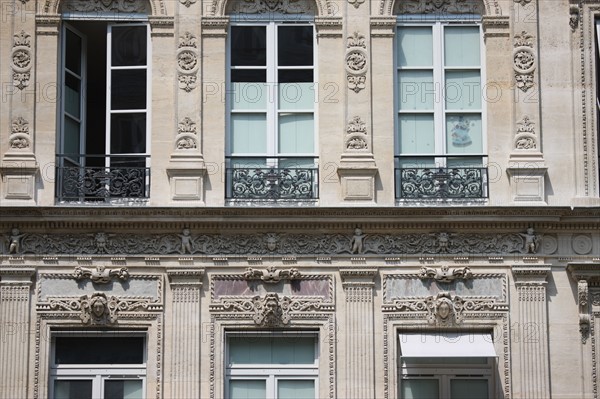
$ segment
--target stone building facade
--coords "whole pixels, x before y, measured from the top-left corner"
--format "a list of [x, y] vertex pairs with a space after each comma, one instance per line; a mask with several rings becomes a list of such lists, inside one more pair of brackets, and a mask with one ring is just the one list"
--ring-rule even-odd
[[466, 398], [599, 398], [600, 326], [600, 168], [598, 142], [599, 4], [590, 0], [8, 0], [0, 4], [1, 115], [0, 138], [0, 398]]

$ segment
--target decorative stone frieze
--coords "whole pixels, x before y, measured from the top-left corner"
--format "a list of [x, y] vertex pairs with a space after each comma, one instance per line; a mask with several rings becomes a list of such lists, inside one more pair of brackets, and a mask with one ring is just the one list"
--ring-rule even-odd
[[177, 52], [177, 65], [179, 88], [189, 93], [196, 87], [197, 77], [197, 72], [200, 66], [197, 52], [196, 37], [189, 32], [185, 32], [183, 36], [181, 36]]
[[265, 269], [255, 269], [251, 267], [247, 268], [243, 275], [246, 280], [260, 280], [264, 282], [269, 284], [273, 284], [278, 283], [283, 280], [296, 280], [301, 278], [301, 274], [298, 270], [294, 268], [288, 269], [278, 269], [274, 266], [271, 266]]
[[485, 10], [483, 8], [483, 2], [466, 0], [427, 0], [423, 1], [419, 0], [408, 0], [406, 1], [398, 2], [397, 10], [397, 14], [437, 14], [441, 15], [450, 14], [476, 14], [483, 15]]
[[322, 38], [320, 37], [338, 38], [343, 35], [342, 27], [343, 28], [342, 18], [337, 16], [321, 16], [314, 18], [314, 22], [317, 33], [317, 37]]
[[440, 269], [436, 269], [432, 268], [422, 267], [419, 273], [419, 277], [422, 279], [433, 279], [439, 282], [446, 283], [451, 282], [457, 279], [467, 280], [473, 278], [473, 275], [469, 267], [459, 268], [452, 269], [451, 272], [447, 265], [443, 265]]
[[13, 36], [13, 45], [11, 57], [11, 67], [13, 72], [12, 76], [15, 87], [21, 90], [28, 86], [31, 76], [31, 69], [33, 65], [32, 57], [33, 58], [31, 46], [31, 35], [23, 30]]
[[148, 1], [138, 0], [69, 0], [63, 3], [62, 8], [63, 12], [80, 12], [87, 13], [110, 12], [151, 14], [150, 4]]
[[127, 281], [129, 277], [128, 269], [124, 267], [119, 269], [111, 270], [113, 269], [106, 269], [106, 266], [100, 265], [94, 270], [83, 268], [79, 266], [75, 267], [73, 274], [74, 278], [79, 281], [88, 278], [95, 284], [106, 284], [110, 282], [113, 278], [116, 278], [123, 281]]
[[515, 34], [514, 38], [513, 61], [513, 66], [515, 73], [516, 86], [525, 93], [534, 86], [534, 72], [536, 68], [536, 60], [533, 41], [535, 37], [525, 31], [521, 31], [523, 32]]
[[346, 62], [346, 67], [348, 88], [356, 93], [358, 93], [365, 88], [366, 82], [366, 74], [368, 67], [368, 57], [365, 36], [356, 31], [347, 39]]
[[229, 2], [228, 9], [228, 14], [270, 14], [274, 13], [289, 14], [311, 14], [315, 12], [308, 1], [300, 0], [239, 0], [237, 1]]

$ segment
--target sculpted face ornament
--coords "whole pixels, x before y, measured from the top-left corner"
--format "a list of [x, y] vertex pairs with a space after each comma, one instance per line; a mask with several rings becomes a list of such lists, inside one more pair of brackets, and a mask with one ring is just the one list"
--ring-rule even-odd
[[126, 281], [129, 277], [129, 273], [127, 268], [123, 268], [112, 270], [113, 269], [108, 269], [103, 265], [98, 265], [95, 270], [92, 270], [80, 267], [79, 266], [74, 269], [73, 276], [78, 281], [83, 279], [88, 278], [94, 283], [99, 284], [105, 284], [110, 283], [114, 276], [115, 277], [122, 281]]
[[277, 249], [278, 239], [277, 235], [273, 233], [270, 233], [266, 235], [266, 243], [267, 249], [271, 252], [273, 252]]

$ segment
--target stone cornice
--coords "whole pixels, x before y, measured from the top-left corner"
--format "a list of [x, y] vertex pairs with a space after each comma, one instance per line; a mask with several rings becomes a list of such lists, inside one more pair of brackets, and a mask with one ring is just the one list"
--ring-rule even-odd
[[540, 265], [529, 265], [525, 266], [521, 265], [513, 265], [512, 270], [515, 281], [515, 285], [519, 286], [528, 285], [547, 285], [547, 277], [551, 270], [551, 266], [542, 264]]
[[568, 263], [567, 270], [571, 276], [575, 281], [583, 280], [587, 281], [590, 286], [595, 287], [600, 286], [600, 263]]
[[194, 286], [201, 287], [204, 274], [204, 269], [170, 269], [166, 270], [171, 286]]

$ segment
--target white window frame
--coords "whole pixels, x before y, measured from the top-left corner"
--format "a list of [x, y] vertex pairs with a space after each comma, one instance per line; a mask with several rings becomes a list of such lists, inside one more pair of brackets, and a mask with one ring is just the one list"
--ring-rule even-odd
[[[243, 18], [243, 22], [232, 22], [229, 26], [227, 43], [226, 66], [227, 79], [226, 88], [226, 129], [227, 133], [226, 148], [227, 157], [234, 158], [265, 158], [267, 167], [277, 167], [278, 158], [305, 158], [314, 160], [314, 167], [318, 167], [318, 118], [317, 49], [318, 45], [315, 26], [311, 19], [305, 18], [298, 18], [291, 22], [285, 16], [281, 18], [271, 15], [271, 19], [265, 20], [255, 16], [250, 16]], [[231, 32], [232, 28], [239, 26], [266, 26], [266, 32], [266, 78], [266, 93], [267, 97], [266, 120], [266, 150], [264, 154], [237, 152], [232, 152], [233, 146], [233, 134], [231, 122], [231, 115], [237, 113], [243, 114], [248, 113], [264, 114], [263, 110], [233, 110], [230, 96], [234, 95], [231, 73], [232, 69], [260, 69], [264, 67], [254, 66], [244, 66], [232, 67], [231, 62]], [[278, 130], [279, 114], [286, 111], [279, 111], [279, 100], [278, 91], [279, 83], [276, 78], [278, 69], [312, 69], [313, 73], [314, 107], [310, 109], [295, 109], [291, 112], [298, 114], [313, 114], [314, 145], [312, 153], [279, 153]], [[292, 66], [277, 66], [277, 59], [278, 37], [277, 30], [281, 26], [310, 26], [313, 30], [313, 67], [304, 66], [300, 68]]]
[[[233, 380], [257, 380], [266, 381], [266, 397], [275, 399], [277, 396], [277, 384], [278, 380], [307, 380], [314, 381], [315, 399], [319, 398], [319, 334], [315, 331], [265, 332], [267, 331], [246, 332], [232, 331], [225, 334], [225, 385], [224, 390], [226, 399], [229, 397], [229, 382]], [[285, 365], [263, 364], [253, 364], [229, 365], [229, 339], [234, 338], [246, 337], [251, 340], [254, 337], [283, 338], [306, 337], [314, 337], [314, 364]]]
[[[446, 167], [446, 160], [453, 157], [464, 158], [469, 157], [481, 159], [483, 167], [487, 162], [487, 108], [485, 102], [485, 87], [486, 83], [485, 62], [485, 45], [480, 17], [470, 15], [462, 15], [458, 14], [433, 17], [429, 15], [403, 15], [398, 17], [397, 28], [405, 26], [412, 27], [432, 27], [433, 55], [433, 66], [421, 69], [433, 69], [434, 110], [433, 108], [435, 149], [434, 153], [402, 153], [400, 146], [401, 138], [399, 134], [399, 117], [400, 113], [415, 114], [420, 113], [431, 114], [431, 111], [412, 110], [400, 111], [401, 95], [397, 73], [403, 69], [410, 70], [417, 70], [421, 67], [401, 67], [398, 63], [398, 34], [394, 34], [394, 93], [395, 143], [395, 153], [397, 157], [408, 158], [434, 158], [435, 167]], [[454, 68], [444, 66], [444, 30], [445, 26], [476, 26], [479, 30], [480, 67], [454, 67], [459, 70], [476, 70], [480, 71], [481, 93], [481, 110], [446, 110], [445, 101], [445, 71]], [[482, 153], [468, 153], [450, 154], [447, 149], [446, 114], [466, 114], [470, 113], [481, 115]]]
[[[49, 399], [54, 399], [54, 389], [56, 381], [65, 380], [81, 380], [92, 381], [92, 397], [96, 399], [103, 399], [104, 381], [116, 380], [120, 381], [127, 380], [135, 380], [142, 381], [142, 397], [146, 397], [147, 383], [147, 352], [148, 338], [146, 332], [118, 331], [111, 331], [108, 336], [106, 332], [84, 332], [71, 331], [67, 332], [58, 332], [52, 333], [52, 340], [49, 373], [49, 384], [48, 395]], [[113, 337], [121, 335], [129, 337], [133, 336], [143, 338], [144, 342], [143, 353], [143, 363], [139, 364], [76, 364], [56, 365], [56, 348], [55, 339], [58, 337], [96, 337], [100, 338], [105, 337]], [[90, 348], [90, 350], [102, 350], [102, 346], [97, 348]]]

